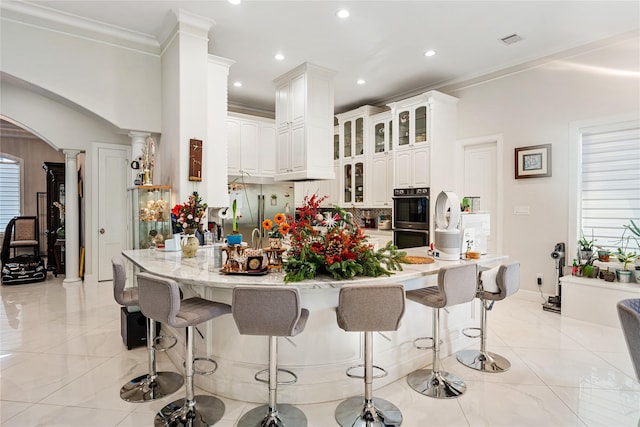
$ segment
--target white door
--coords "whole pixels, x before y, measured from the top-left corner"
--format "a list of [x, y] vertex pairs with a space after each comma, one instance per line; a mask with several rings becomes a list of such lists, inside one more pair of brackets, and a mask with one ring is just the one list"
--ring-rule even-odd
[[107, 148], [99, 147], [98, 152], [98, 233], [98, 281], [112, 280], [112, 270], [111, 259], [127, 247], [127, 227], [129, 214], [126, 204], [128, 175], [127, 164], [128, 148]]
[[495, 254], [499, 248], [497, 244], [500, 240], [498, 224], [501, 218], [499, 209], [498, 196], [497, 153], [497, 141], [464, 146], [464, 179], [463, 196], [480, 196], [480, 210], [491, 213], [491, 226], [490, 235], [487, 240], [487, 247], [489, 252]]

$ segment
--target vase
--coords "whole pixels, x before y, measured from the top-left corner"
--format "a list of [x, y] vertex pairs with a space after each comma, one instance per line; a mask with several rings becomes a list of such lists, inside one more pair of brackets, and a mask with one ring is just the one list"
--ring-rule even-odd
[[280, 249], [282, 246], [282, 238], [276, 237], [270, 237], [269, 240], [270, 248], [273, 249]]
[[195, 229], [185, 229], [184, 233], [181, 237], [180, 243], [183, 257], [188, 258], [195, 257], [197, 250], [199, 246], [199, 241], [195, 235]]
[[622, 283], [629, 283], [631, 282], [632, 272], [629, 270], [617, 270], [618, 281]]
[[242, 238], [243, 238], [242, 234], [229, 234], [231, 235], [227, 235], [227, 239], [228, 245], [238, 245], [242, 244]]

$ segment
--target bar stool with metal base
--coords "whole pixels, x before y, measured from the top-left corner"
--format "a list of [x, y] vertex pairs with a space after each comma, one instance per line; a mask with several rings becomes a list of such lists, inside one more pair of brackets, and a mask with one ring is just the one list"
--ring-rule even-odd
[[438, 275], [438, 286], [423, 288], [407, 292], [407, 298], [413, 301], [433, 308], [433, 347], [433, 360], [431, 369], [418, 370], [408, 375], [407, 382], [414, 390], [424, 395], [435, 398], [448, 398], [460, 396], [466, 391], [466, 385], [461, 379], [450, 373], [440, 370], [440, 333], [439, 319], [440, 309], [447, 307], [472, 301], [475, 296], [477, 284], [476, 269], [475, 263], [441, 268]]
[[[148, 373], [132, 379], [121, 388], [120, 397], [124, 400], [130, 402], [142, 402], [160, 399], [174, 393], [182, 386], [184, 381], [182, 375], [176, 372], [156, 372], [156, 351], [165, 351], [173, 347], [177, 342], [175, 337], [156, 336], [156, 321], [146, 317], [146, 339], [148, 355]], [[114, 292], [114, 297], [117, 302], [126, 307], [139, 306], [138, 288], [125, 289], [126, 279], [126, 273], [124, 260], [121, 256], [117, 256], [112, 259]], [[158, 341], [171, 338], [172, 342], [168, 347], [162, 348], [156, 347]]]
[[[397, 330], [405, 310], [405, 294], [403, 285], [392, 283], [379, 285], [345, 285], [340, 290], [338, 307], [336, 311], [338, 326], [345, 331], [351, 331], [364, 332], [364, 377], [357, 378], [364, 378], [364, 396], [357, 396], [349, 398], [340, 403], [336, 409], [335, 414], [336, 421], [343, 427], [396, 427], [401, 425], [403, 418], [399, 409], [391, 402], [373, 396], [372, 386], [374, 378], [379, 378], [388, 374], [381, 368], [373, 365], [373, 332], [392, 331]], [[383, 371], [381, 375], [373, 376], [373, 368]], [[357, 377], [349, 372], [359, 366], [355, 366], [346, 371], [348, 376]]]
[[[494, 269], [483, 271], [480, 274], [480, 285], [476, 297], [480, 299], [481, 305], [481, 321], [480, 328], [466, 328], [469, 329], [479, 329], [479, 336], [481, 340], [480, 350], [463, 350], [456, 353], [456, 357], [458, 361], [468, 367], [485, 372], [502, 372], [508, 370], [511, 366], [509, 361], [504, 357], [494, 353], [486, 351], [487, 323], [487, 311], [491, 310], [495, 301], [500, 301], [513, 294], [519, 289], [519, 263], [514, 263], [507, 265], [502, 265]], [[475, 337], [467, 333], [463, 330], [464, 335]], [[496, 284], [498, 292], [494, 292], [496, 289]]]
[[[278, 336], [293, 337], [303, 331], [309, 314], [308, 310], [301, 308], [300, 297], [297, 288], [278, 286], [237, 286], [233, 289], [232, 304], [232, 313], [240, 334], [251, 335], [269, 336], [269, 366], [267, 370], [258, 372], [255, 376], [256, 381], [268, 382], [269, 390], [269, 400], [268, 405], [260, 406], [249, 411], [240, 418], [236, 427], [307, 427], [307, 419], [304, 413], [294, 406], [287, 404], [277, 404], [277, 384], [293, 384], [298, 379], [293, 372], [277, 368], [277, 340]], [[293, 377], [293, 381], [283, 382], [278, 382], [278, 371], [285, 372]], [[259, 376], [268, 371], [268, 380], [263, 380]]]
[[146, 273], [138, 273], [139, 300], [141, 309], [144, 315], [155, 319], [175, 328], [185, 328], [185, 381], [186, 397], [170, 403], [161, 409], [156, 415], [154, 422], [154, 426], [178, 426], [183, 425], [191, 427], [209, 426], [214, 424], [222, 418], [225, 408], [224, 403], [219, 399], [213, 396], [202, 395], [194, 396], [194, 326], [231, 312], [231, 307], [226, 304], [211, 301], [196, 297], [180, 300], [180, 293], [178, 285], [175, 281], [159, 277]]

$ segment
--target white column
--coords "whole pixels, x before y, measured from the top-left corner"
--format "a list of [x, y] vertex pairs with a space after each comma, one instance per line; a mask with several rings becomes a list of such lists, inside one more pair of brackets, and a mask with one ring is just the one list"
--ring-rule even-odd
[[65, 157], [65, 258], [65, 278], [62, 284], [72, 284], [81, 282], [79, 275], [79, 212], [78, 189], [78, 176], [77, 157], [80, 152], [79, 150], [63, 150]]
[[[135, 160], [142, 155], [143, 148], [146, 144], [146, 138], [150, 136], [150, 133], [144, 132], [134, 131], [130, 131], [127, 135], [131, 138], [132, 156], [132, 161]], [[131, 169], [131, 180], [128, 184], [129, 186], [133, 186], [134, 181], [139, 173], [142, 172], [142, 169]]]

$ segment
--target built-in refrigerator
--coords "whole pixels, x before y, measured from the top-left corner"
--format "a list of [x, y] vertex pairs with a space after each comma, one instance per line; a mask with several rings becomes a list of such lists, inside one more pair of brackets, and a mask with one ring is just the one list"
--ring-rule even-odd
[[[295, 210], [294, 201], [294, 187], [292, 183], [279, 184], [244, 184], [230, 194], [230, 205], [232, 202], [233, 198], [237, 198], [237, 214], [239, 218], [237, 221], [239, 231], [243, 236], [243, 241], [251, 244], [252, 231], [256, 228], [260, 230], [262, 238], [267, 235], [262, 228], [262, 221], [266, 218], [273, 220], [276, 213], [282, 213], [286, 215], [294, 215]], [[224, 235], [231, 233], [232, 229], [232, 222], [231, 215], [224, 223]], [[262, 245], [267, 244], [266, 239]]]

